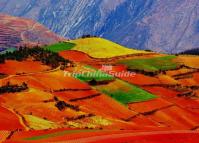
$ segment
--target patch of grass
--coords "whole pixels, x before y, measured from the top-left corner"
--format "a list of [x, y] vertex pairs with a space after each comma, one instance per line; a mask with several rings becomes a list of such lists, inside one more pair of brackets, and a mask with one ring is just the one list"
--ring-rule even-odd
[[106, 94], [113, 98], [119, 102], [123, 104], [126, 104], [134, 102], [141, 102], [149, 100], [156, 98], [156, 96], [152, 94], [133, 85], [132, 85], [120, 80], [117, 80], [116, 83], [111, 84], [113, 85], [101, 86], [96, 87], [97, 89], [105, 94]]
[[68, 50], [72, 49], [75, 45], [74, 43], [66, 42], [61, 42], [59, 43], [58, 43], [44, 47], [46, 49], [52, 52], [56, 52], [56, 53], [61, 51]]
[[119, 62], [119, 63], [127, 65], [129, 69], [138, 70], [143, 70], [149, 72], [153, 72], [161, 70], [163, 71], [167, 70], [176, 69], [178, 65], [178, 64], [173, 61], [176, 57], [177, 56], [169, 55], [171, 56], [158, 57], [147, 59], [139, 59], [123, 60]]

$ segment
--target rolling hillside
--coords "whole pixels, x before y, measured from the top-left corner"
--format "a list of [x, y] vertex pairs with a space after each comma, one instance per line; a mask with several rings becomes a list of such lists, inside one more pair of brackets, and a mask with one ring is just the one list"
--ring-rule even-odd
[[[199, 134], [199, 119], [197, 118], [199, 115], [199, 75], [198, 56], [183, 55], [175, 56], [128, 49], [101, 38], [85, 38], [55, 44], [41, 48], [23, 49], [10, 53], [0, 55], [3, 60], [0, 64], [0, 113], [1, 117], [0, 121], [0, 139], [6, 143], [15, 143], [31, 142], [35, 143], [58, 142], [85, 142], [94, 143], [108, 142], [119, 143], [128, 142], [135, 143], [139, 140], [143, 143], [158, 143], [163, 140], [170, 143], [180, 142], [197, 143]], [[133, 72], [133, 76], [125, 76], [120, 73]], [[87, 76], [92, 73], [95, 74], [96, 72], [102, 76]]]

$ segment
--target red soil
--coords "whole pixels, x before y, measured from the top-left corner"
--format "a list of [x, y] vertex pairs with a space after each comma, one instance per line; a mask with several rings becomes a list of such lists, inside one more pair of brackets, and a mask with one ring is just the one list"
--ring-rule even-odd
[[24, 128], [20, 123], [19, 118], [13, 113], [5, 108], [4, 108], [0, 106], [0, 130], [8, 130], [12, 131], [18, 129], [24, 129]]
[[199, 83], [199, 73], [194, 73], [193, 76], [194, 81], [195, 80], [198, 85]]
[[143, 87], [143, 89], [152, 93], [158, 96], [164, 98], [162, 99], [167, 99], [172, 98], [178, 96], [176, 95], [180, 93], [181, 92], [177, 92], [163, 87], [154, 86], [152, 87]]
[[146, 75], [135, 73], [137, 74], [133, 77], [123, 77], [120, 79], [127, 81], [132, 84], [139, 85], [145, 85], [156, 84], [160, 84], [160, 82], [157, 78], [153, 77], [145, 76]]
[[166, 108], [158, 111], [151, 115], [148, 115], [148, 117], [149, 117], [154, 120], [154, 121], [159, 122], [165, 125], [174, 129], [191, 129], [196, 127], [199, 126], [199, 120], [195, 115], [190, 112], [180, 108], [177, 106], [171, 106], [173, 107]]
[[71, 50], [67, 50], [67, 51], [58, 52], [60, 53], [58, 54], [66, 59], [68, 59], [75, 62], [86, 62], [94, 60], [86, 54], [82, 52], [78, 51]]
[[4, 64], [0, 64], [1, 73], [8, 74], [10, 75], [20, 73], [18, 74], [23, 73], [30, 73], [44, 71], [49, 69], [51, 68], [45, 65], [43, 65], [39, 62], [33, 61], [35, 62], [31, 61], [26, 61], [20, 62], [12, 60], [7, 60]]
[[40, 79], [37, 79], [31, 76], [16, 76], [14, 77], [2, 79], [0, 79], [0, 85], [5, 85], [9, 82], [12, 84], [16, 84], [20, 85], [24, 82], [27, 83], [29, 88], [34, 88], [42, 90], [48, 89], [46, 84], [43, 83], [38, 80]]
[[197, 82], [192, 78], [184, 78], [186, 79], [181, 79], [177, 80], [182, 84], [180, 85], [187, 86], [194, 86], [198, 84], [198, 82]]
[[127, 119], [137, 114], [137, 113], [134, 112], [130, 110], [123, 105], [122, 105], [106, 95], [105, 95], [101, 94], [103, 95], [97, 96], [97, 97], [84, 100], [80, 100], [72, 103], [79, 105], [83, 107], [85, 107], [85, 111], [91, 113], [92, 113], [106, 117], [120, 119]]
[[[16, 109], [20, 114], [25, 115], [31, 115], [29, 114], [42, 118], [47, 118], [48, 120], [57, 122], [64, 121], [65, 116], [66, 117], [70, 118], [79, 116], [80, 115], [84, 113], [82, 112], [77, 112], [71, 109], [69, 109], [62, 111], [58, 110], [58, 108], [54, 105], [57, 104], [53, 100], [54, 95], [48, 93], [35, 90], [36, 91], [25, 92], [19, 93], [15, 93], [3, 94], [0, 98], [4, 100], [6, 102], [3, 104], [12, 109]], [[52, 101], [50, 102], [44, 102], [46, 101]]]
[[143, 102], [135, 103], [128, 104], [129, 108], [134, 111], [141, 113], [149, 112], [152, 111], [167, 107], [172, 105], [172, 103], [168, 102], [167, 101], [160, 98], [158, 98], [148, 101]]
[[140, 114], [141, 115], [138, 115], [132, 118], [130, 121], [137, 124], [137, 125], [141, 125], [145, 127], [149, 126], [153, 127], [157, 129], [157, 125], [158, 126], [160, 125], [156, 122], [152, 120], [151, 119], [144, 116]]
[[198, 114], [199, 116], [198, 112], [199, 114], [199, 100], [197, 99], [188, 98], [184, 97], [180, 97], [176, 96], [181, 92], [177, 92], [161, 87], [144, 87], [144, 89], [160, 97], [169, 102], [177, 105], [184, 109], [185, 109], [194, 113], [194, 114]]
[[56, 95], [56, 96], [61, 98], [65, 100], [66, 101], [77, 99], [81, 98], [85, 98], [93, 95], [99, 94], [100, 93], [95, 90], [90, 89], [92, 90], [80, 91], [69, 91], [59, 92], [55, 92], [52, 94]]
[[72, 77], [66, 76], [65, 78], [64, 73], [63, 71], [57, 71], [52, 73], [48, 73], [33, 75], [33, 77], [43, 84], [47, 86], [49, 88], [47, 89], [57, 90], [66, 88], [67, 89], [86, 89], [91, 88], [88, 85]]
[[[199, 141], [199, 133], [175, 133], [169, 132], [165, 134], [164, 133], [160, 134], [151, 133], [151, 134], [149, 133], [145, 135], [139, 135], [139, 133], [136, 135], [127, 134], [115, 135], [111, 135], [102, 137], [98, 137], [90, 138], [92, 141], [88, 143], [99, 143], [103, 142], [114, 143], [125, 143], [123, 142], [132, 143], [138, 143], [136, 142], [143, 143], [198, 143]], [[89, 141], [89, 139], [86, 140]]]
[[[167, 132], [167, 131], [146, 132], [139, 132], [135, 133], [134, 131], [116, 131], [112, 130], [114, 131], [100, 131], [86, 132], [67, 134], [58, 136], [40, 140], [33, 140], [30, 142], [37, 143], [56, 142], [65, 143], [63, 142], [72, 143], [99, 143], [103, 142], [112, 143], [125, 143], [123, 142], [132, 143], [138, 143], [136, 142], [143, 143], [193, 143], [198, 143], [199, 141], [199, 134], [198, 132], [188, 131], [171, 131]], [[28, 137], [26, 132], [24, 132], [18, 133], [13, 136], [11, 140], [6, 141], [5, 143], [23, 143], [27, 142], [27, 140], [23, 140], [24, 138], [31, 137], [29, 135], [32, 134], [32, 136], [39, 135], [44, 135], [43, 132], [39, 134], [34, 134], [33, 131], [29, 132], [28, 131]], [[46, 134], [51, 132], [47, 131], [46, 130]], [[53, 132], [56, 133], [56, 131]]]
[[24, 82], [26, 82], [27, 83], [29, 87], [36, 88], [42, 90], [51, 90], [70, 89], [90, 89], [90, 86], [72, 77], [66, 76], [65, 78], [64, 73], [65, 72], [57, 70], [59, 71], [47, 72], [32, 73], [30, 74], [17, 76], [13, 76], [2, 79], [0, 79], [0, 85], [5, 85], [8, 81], [13, 84], [20, 84]]

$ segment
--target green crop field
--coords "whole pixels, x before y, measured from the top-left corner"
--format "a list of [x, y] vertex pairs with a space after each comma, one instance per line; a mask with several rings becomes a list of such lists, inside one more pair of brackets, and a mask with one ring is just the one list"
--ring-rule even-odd
[[176, 58], [176, 56], [165, 56], [163, 57], [158, 57], [147, 59], [140, 59], [124, 60], [120, 61], [119, 63], [127, 65], [129, 69], [133, 69], [142, 70], [146, 71], [153, 72], [161, 70], [165, 70], [176, 69], [177, 67], [179, 65], [172, 60]]
[[156, 98], [156, 96], [147, 92], [146, 91], [139, 88], [133, 85], [132, 85], [120, 80], [116, 80], [115, 83], [112, 83], [108, 85], [98, 86], [95, 88], [97, 89], [105, 94], [106, 94], [113, 98], [119, 102], [123, 104], [127, 104], [133, 102], [140, 102], [145, 101]]
[[53, 52], [58, 52], [66, 50], [68, 50], [72, 49], [75, 45], [74, 43], [66, 42], [60, 42], [62, 43], [58, 43], [44, 47], [46, 49]]

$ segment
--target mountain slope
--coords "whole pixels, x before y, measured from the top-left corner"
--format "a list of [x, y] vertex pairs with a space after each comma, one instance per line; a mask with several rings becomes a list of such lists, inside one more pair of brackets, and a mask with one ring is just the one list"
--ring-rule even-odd
[[135, 47], [139, 49], [151, 49], [158, 52], [178, 53], [190, 49], [197, 48], [199, 45], [198, 37], [199, 39], [199, 20], [198, 15], [199, 5], [199, 1], [195, 0], [173, 0], [175, 1], [167, 0], [133, 0], [135, 1], [129, 0], [62, 0], [58, 1], [46, 0], [29, 0], [25, 1], [1, 0], [0, 5], [0, 12], [8, 13], [13, 15], [31, 18], [38, 21], [57, 33], [67, 37], [74, 38], [87, 34], [101, 36], [108, 39], [129, 47]]
[[64, 39], [60, 37], [55, 34], [40, 24], [35, 22], [31, 20], [20, 18], [10, 16], [6, 15], [0, 14], [0, 48], [14, 47], [18, 47], [24, 45], [34, 46], [35, 45], [40, 45], [51, 44], [62, 40]]
[[[90, 55], [94, 53], [99, 46], [106, 47], [104, 51], [111, 49], [115, 46], [120, 50], [125, 48], [105, 40], [94, 38], [72, 40], [73, 43], [63, 42], [46, 47], [58, 53], [52, 53], [44, 48], [19, 49], [15, 52], [5, 54], [0, 64], [0, 130], [1, 142], [9, 143], [24, 142], [44, 143], [49, 142], [90, 142], [101, 143], [102, 141], [107, 142], [119, 143], [136, 141], [141, 139], [143, 143], [159, 143], [168, 139], [173, 143], [182, 141], [188, 143], [198, 143], [199, 129], [199, 103], [198, 99], [199, 95], [199, 57], [197, 56], [175, 55], [177, 56], [156, 53], [148, 54], [134, 54], [108, 58], [93, 58], [88, 56], [85, 49], [89, 49]], [[80, 51], [72, 49], [79, 45]], [[60, 49], [64, 50], [59, 53]], [[82, 47], [78, 44], [84, 45]], [[86, 53], [83, 53], [84, 49]]]

